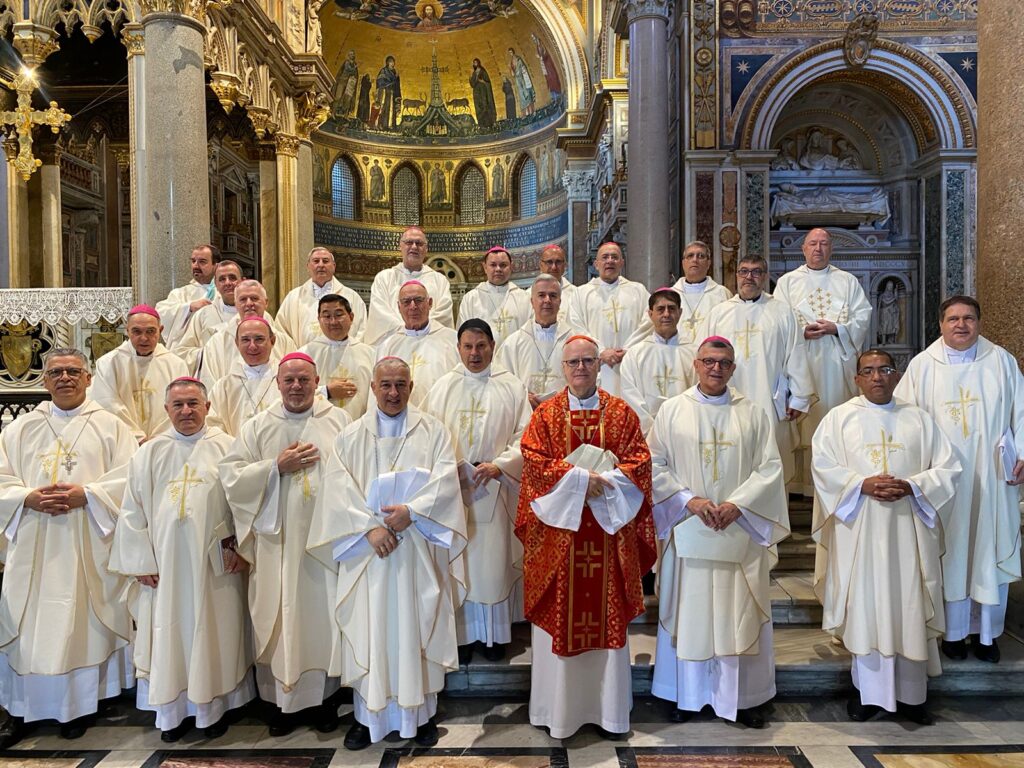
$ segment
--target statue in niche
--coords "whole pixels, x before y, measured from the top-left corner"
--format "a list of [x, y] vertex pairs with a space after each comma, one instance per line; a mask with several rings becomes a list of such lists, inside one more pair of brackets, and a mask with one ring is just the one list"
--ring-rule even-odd
[[434, 163], [429, 173], [430, 191], [430, 203], [443, 203], [446, 198], [446, 183], [444, 173], [439, 163]]
[[357, 88], [359, 81], [359, 70], [355, 50], [350, 50], [338, 73], [335, 84], [333, 112], [335, 119], [346, 118], [350, 115], [355, 104]]
[[322, 51], [322, 31], [319, 16], [319, 11], [327, 0], [309, 0], [307, 7], [307, 22], [306, 51], [312, 53], [320, 54]]
[[772, 200], [770, 215], [773, 224], [780, 222], [790, 226], [813, 223], [820, 224], [844, 224], [855, 223], [861, 226], [872, 224], [883, 225], [890, 219], [889, 199], [884, 188], [876, 187], [863, 192], [841, 192], [825, 187], [802, 190], [792, 184], [782, 184]]
[[492, 173], [492, 198], [499, 200], [504, 199], [505, 195], [505, 172], [499, 157], [495, 162], [495, 166]]
[[845, 139], [839, 138], [836, 142], [838, 154], [837, 162], [840, 169], [851, 170], [859, 170], [863, 168], [863, 164], [860, 155], [850, 142]]
[[539, 194], [544, 195], [548, 193], [550, 188], [549, 181], [549, 156], [546, 146], [542, 146], [540, 150], [539, 158], [538, 188]]
[[797, 159], [797, 147], [795, 139], [791, 138], [786, 138], [781, 142], [780, 155], [772, 161], [770, 166], [771, 170], [800, 170], [800, 165]]
[[807, 138], [807, 143], [804, 150], [799, 159], [799, 167], [810, 170], [834, 170], [839, 166], [838, 158], [830, 153], [824, 145], [824, 134], [818, 128], [813, 128], [808, 131]]
[[383, 172], [379, 164], [379, 160], [374, 159], [373, 164], [369, 171], [370, 179], [370, 197], [372, 201], [381, 201], [384, 197], [384, 190], [385, 182]]
[[888, 279], [878, 299], [878, 317], [877, 342], [883, 345], [896, 343], [900, 334], [902, 322], [896, 279]]
[[483, 66], [479, 58], [474, 58], [472, 63], [473, 69], [469, 79], [469, 83], [472, 89], [475, 112], [478, 126], [482, 128], [491, 128], [497, 120], [496, 109], [491, 81], [488, 72]]

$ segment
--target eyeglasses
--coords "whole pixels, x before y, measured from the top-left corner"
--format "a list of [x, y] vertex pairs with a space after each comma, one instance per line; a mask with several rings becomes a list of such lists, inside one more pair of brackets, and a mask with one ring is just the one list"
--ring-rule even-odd
[[857, 371], [857, 375], [866, 378], [870, 378], [873, 374], [878, 373], [884, 376], [890, 376], [897, 373], [897, 369], [890, 366], [883, 366], [876, 368], [863, 368]]
[[85, 370], [81, 368], [70, 367], [68, 368], [55, 368], [46, 370], [44, 374], [50, 380], [56, 381], [66, 374], [71, 379], [79, 379], [85, 372]]
[[734, 361], [725, 359], [702, 358], [697, 360], [707, 369], [714, 369], [716, 366], [722, 370], [728, 370], [734, 366]]
[[689, 254], [685, 254], [682, 258], [683, 261], [706, 261], [710, 259], [710, 257], [703, 253], [693, 253]]
[[399, 299], [399, 303], [403, 306], [407, 307], [413, 305], [419, 306], [427, 301], [426, 297], [411, 297], [407, 298]]
[[413, 247], [422, 247], [426, 245], [426, 242], [422, 240], [402, 240], [401, 243], [403, 245]]
[[746, 269], [745, 268], [737, 270], [737, 275], [740, 277], [751, 277], [758, 278], [762, 277], [766, 272], [762, 269], [758, 268], [754, 269]]
[[589, 368], [595, 365], [598, 359], [595, 357], [582, 357], [580, 358], [576, 358], [564, 360], [563, 364], [567, 366], [571, 369], [579, 368], [580, 367]]

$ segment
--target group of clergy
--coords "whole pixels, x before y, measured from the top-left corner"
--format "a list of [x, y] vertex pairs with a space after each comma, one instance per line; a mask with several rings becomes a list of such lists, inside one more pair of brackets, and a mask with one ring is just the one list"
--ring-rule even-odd
[[1024, 378], [1011, 354], [980, 336], [981, 307], [971, 296], [951, 297], [940, 307], [940, 337], [900, 375], [889, 352], [864, 348], [872, 310], [857, 277], [832, 266], [830, 233], [814, 228], [803, 240], [805, 265], [783, 276], [769, 295], [767, 263], [756, 255], [739, 259], [736, 296], [710, 278], [711, 249], [697, 241], [683, 249], [680, 280], [654, 291], [623, 276], [624, 254], [614, 242], [597, 249], [594, 280], [578, 288], [565, 279], [565, 251], [549, 245], [529, 291], [512, 284], [512, 256], [498, 246], [482, 256], [486, 279], [460, 302], [457, 332], [448, 279], [427, 265], [428, 237], [413, 226], [399, 236], [400, 262], [375, 276], [368, 305], [334, 277], [334, 255], [317, 247], [308, 256], [309, 281], [290, 292], [272, 318], [263, 286], [206, 245], [191, 252], [192, 280], [155, 307], [132, 308], [125, 344], [98, 360], [93, 376], [81, 351], [55, 348], [44, 359], [44, 385], [53, 398], [0, 432], [0, 551], [6, 566], [0, 601], [0, 703], [13, 715], [0, 747], [22, 738], [30, 722], [53, 718], [67, 739], [82, 735], [101, 701], [137, 683], [137, 706], [153, 712], [164, 741], [174, 742], [195, 726], [214, 738], [226, 730], [230, 713], [257, 696], [273, 705], [270, 734], [285, 735], [304, 722], [326, 733], [338, 727], [337, 694], [352, 688], [355, 720], [343, 744], [359, 750], [395, 731], [423, 747], [437, 743], [436, 708], [446, 675], [473, 656], [502, 659], [515, 621], [532, 623], [531, 722], [561, 739], [592, 723], [609, 739], [628, 733], [632, 696], [627, 624], [644, 611], [642, 576], [657, 569], [659, 618], [652, 693], [671, 702], [672, 719], [682, 722], [709, 704], [718, 716], [762, 728], [775, 688], [769, 574], [789, 529], [788, 493], [813, 494], [817, 592], [824, 605], [824, 627], [853, 654], [850, 718], [863, 721], [884, 708], [926, 725], [927, 678], [940, 672], [938, 648], [952, 658], [998, 659], [1009, 583], [1021, 577], [1018, 495], [1024, 467]]

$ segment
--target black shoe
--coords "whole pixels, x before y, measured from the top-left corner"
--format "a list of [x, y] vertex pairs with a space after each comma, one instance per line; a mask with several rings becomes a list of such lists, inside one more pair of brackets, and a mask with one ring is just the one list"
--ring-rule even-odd
[[367, 748], [371, 743], [370, 731], [368, 727], [356, 721], [347, 732], [343, 742], [344, 747], [348, 750], [353, 751], [357, 751]]
[[272, 719], [269, 725], [268, 730], [269, 736], [277, 738], [286, 736], [294, 731], [297, 725], [297, 719], [293, 713], [285, 713], [279, 710]]
[[185, 718], [177, 727], [167, 730], [161, 732], [161, 740], [165, 743], [173, 743], [179, 741], [192, 727], [194, 721], [190, 718]]
[[314, 716], [313, 725], [316, 730], [321, 733], [329, 733], [333, 732], [338, 728], [340, 721], [338, 714], [336, 705], [330, 704], [326, 702], [319, 706]]
[[881, 708], [875, 705], [863, 705], [858, 697], [854, 697], [848, 700], [847, 708], [847, 712], [850, 719], [856, 722], [865, 722], [881, 711]]
[[1000, 650], [994, 638], [991, 645], [983, 645], [980, 640], [980, 636], [972, 635], [972, 649], [975, 657], [980, 660], [991, 663], [998, 663], [1001, 657]]
[[10, 715], [0, 728], [0, 750], [5, 750], [9, 749], [27, 735], [29, 729], [25, 724], [23, 718]]
[[736, 721], [749, 728], [761, 729], [766, 726], [765, 719], [761, 710], [758, 706], [753, 708], [737, 709]]
[[967, 657], [967, 648], [965, 640], [949, 641], [943, 640], [941, 643], [941, 650], [944, 655], [953, 660], [965, 660]]
[[506, 658], [506, 644], [496, 644], [489, 646], [485, 646], [482, 653], [485, 659], [491, 662], [497, 662]]
[[439, 737], [438, 729], [432, 717], [426, 723], [418, 727], [416, 734], [413, 740], [418, 746], [425, 747], [433, 747], [438, 743]]
[[602, 739], [610, 741], [622, 741], [626, 739], [629, 733], [623, 733], [611, 732], [600, 726], [595, 726], [598, 734]]
[[204, 735], [206, 739], [216, 739], [226, 734], [228, 727], [226, 717], [222, 717], [218, 722], [208, 727], [204, 728]]
[[934, 725], [934, 719], [931, 714], [927, 711], [924, 704], [911, 705], [897, 702], [897, 711], [907, 719], [914, 723], [925, 726]]
[[684, 723], [690, 721], [696, 713], [690, 710], [685, 710], [672, 706], [669, 712], [669, 719], [675, 723]]
[[60, 723], [59, 730], [60, 735], [63, 739], [70, 740], [74, 740], [82, 737], [91, 723], [92, 716], [84, 716], [65, 723]]
[[472, 658], [474, 644], [470, 644], [466, 645], [458, 646], [458, 661], [460, 666], [464, 666], [469, 664]]

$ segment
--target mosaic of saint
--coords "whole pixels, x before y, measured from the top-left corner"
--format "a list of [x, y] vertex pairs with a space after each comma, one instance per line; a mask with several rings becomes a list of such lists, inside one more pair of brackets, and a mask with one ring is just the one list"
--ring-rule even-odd
[[435, 144], [505, 138], [536, 130], [559, 119], [564, 111], [562, 77], [533, 17], [507, 0], [464, 1], [432, 0], [338, 0], [332, 18], [324, 18], [324, 56], [336, 73], [331, 118], [320, 130], [352, 136], [387, 133], [391, 142], [421, 143], [425, 137]]

